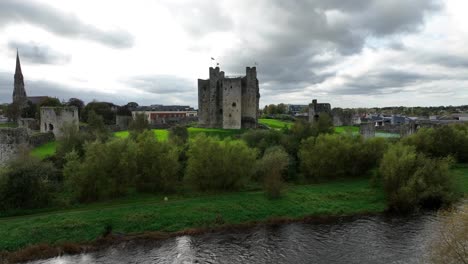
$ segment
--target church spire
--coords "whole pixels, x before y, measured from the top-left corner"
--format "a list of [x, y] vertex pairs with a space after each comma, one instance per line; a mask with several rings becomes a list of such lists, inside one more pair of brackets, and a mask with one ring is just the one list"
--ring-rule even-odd
[[26, 90], [25, 92], [23, 75], [22, 73], [18, 50], [17, 49], [16, 63], [16, 67], [14, 77], [14, 85], [13, 98], [13, 102], [22, 101], [26, 101], [27, 99]]

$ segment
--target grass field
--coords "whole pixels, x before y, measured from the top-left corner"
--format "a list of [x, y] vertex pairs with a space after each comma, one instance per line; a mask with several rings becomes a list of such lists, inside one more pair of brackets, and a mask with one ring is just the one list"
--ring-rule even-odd
[[139, 199], [121, 200], [114, 202], [92, 204], [73, 209], [24, 216], [0, 218], [0, 250], [13, 251], [29, 245], [41, 243], [54, 244], [62, 242], [81, 242], [92, 241], [101, 235], [105, 229], [106, 225], [111, 225], [114, 232], [125, 233], [140, 233], [146, 231], [165, 231], [169, 232], [182, 230], [190, 228], [215, 227], [224, 224], [237, 224], [280, 217], [297, 218], [313, 215], [346, 215], [367, 212], [382, 212], [385, 208], [385, 200], [382, 192], [370, 187], [367, 178], [349, 181], [338, 181], [316, 185], [290, 186], [287, 193], [282, 199], [270, 200], [266, 198], [263, 192], [259, 191], [228, 193], [180, 198], [169, 197], [169, 202], [163, 202], [163, 196], [147, 196]]
[[33, 149], [31, 151], [31, 155], [42, 159], [46, 158], [46, 157], [54, 155], [56, 150], [56, 143], [54, 140], [53, 142], [49, 142]]
[[358, 134], [360, 130], [359, 127], [355, 126], [337, 126], [339, 127], [335, 127], [335, 133], [339, 133], [339, 134], [343, 133], [347, 133]]
[[267, 126], [274, 129], [281, 129], [285, 127], [285, 126], [290, 127], [292, 126], [293, 122], [280, 120], [274, 119], [259, 119], [259, 123]]
[[6, 122], [4, 123], [0, 123], [0, 128], [4, 128], [11, 127], [13, 128], [18, 126], [17, 123], [11, 122]]

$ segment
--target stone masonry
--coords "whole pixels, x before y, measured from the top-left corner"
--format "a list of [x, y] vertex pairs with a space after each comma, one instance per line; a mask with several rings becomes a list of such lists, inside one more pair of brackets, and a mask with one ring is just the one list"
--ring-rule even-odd
[[315, 98], [310, 105], [309, 103], [309, 122], [314, 123], [312, 122], [316, 122], [321, 114], [328, 114], [331, 118], [331, 105], [328, 103], [317, 103], [317, 101]]
[[50, 132], [54, 133], [55, 137], [58, 138], [60, 137], [62, 133], [61, 128], [62, 130], [63, 125], [67, 123], [75, 125], [78, 130], [79, 126], [78, 109], [72, 105], [68, 107], [40, 107], [40, 115], [41, 119], [40, 124], [40, 131], [44, 133], [46, 132]]
[[240, 77], [226, 77], [223, 71], [220, 71], [219, 67], [214, 68], [210, 67], [209, 72], [209, 80], [198, 79], [198, 102], [199, 110], [198, 114], [200, 126], [212, 128], [237, 129], [246, 128], [253, 128], [257, 127], [258, 118], [259, 98], [260, 98], [259, 87], [256, 71], [256, 67], [246, 67], [246, 76]]

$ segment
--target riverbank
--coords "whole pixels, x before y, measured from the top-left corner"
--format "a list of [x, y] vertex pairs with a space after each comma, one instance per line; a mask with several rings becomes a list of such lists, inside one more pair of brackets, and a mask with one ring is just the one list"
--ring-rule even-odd
[[[331, 217], [383, 213], [386, 208], [385, 198], [382, 189], [371, 187], [368, 179], [342, 180], [319, 184], [289, 186], [286, 194], [281, 199], [268, 200], [262, 191], [250, 191], [181, 197], [169, 195], [167, 203], [162, 196], [147, 196], [136, 198], [120, 199], [116, 201], [84, 205], [76, 208], [39, 213], [30, 215], [0, 218], [0, 252], [4, 251], [3, 256], [12, 260], [24, 260], [50, 257], [62, 253], [78, 253], [84, 250], [91, 250], [122, 241], [145, 238], [160, 239], [183, 234], [195, 234], [215, 230], [244, 227], [262, 223], [279, 223], [296, 220], [323, 220]], [[457, 185], [461, 187], [461, 191], [468, 195], [468, 166], [461, 165], [453, 169]], [[111, 235], [103, 238], [106, 233]]]
[[87, 244], [101, 237], [107, 231], [111, 230], [115, 234], [133, 235], [148, 232], [160, 232], [165, 233], [182, 232], [195, 229], [220, 228], [227, 226], [266, 221], [279, 218], [288, 219], [299, 219], [308, 216], [343, 215], [350, 215], [362, 213], [376, 213], [385, 211], [385, 200], [382, 191], [371, 187], [367, 179], [358, 179], [312, 185], [290, 186], [285, 196], [280, 199], [268, 200], [262, 191], [240, 192], [184, 198], [174, 198], [168, 195], [169, 201], [165, 202], [161, 196], [148, 197], [126, 202], [121, 199], [120, 204], [105, 203], [89, 205], [73, 209], [23, 216], [0, 218], [0, 250], [12, 252], [39, 244], [54, 246], [66, 245]]

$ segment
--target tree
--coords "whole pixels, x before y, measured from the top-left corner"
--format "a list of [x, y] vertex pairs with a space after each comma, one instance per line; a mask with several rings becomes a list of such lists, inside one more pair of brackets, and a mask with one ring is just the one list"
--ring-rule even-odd
[[10, 162], [5, 170], [0, 175], [0, 208], [6, 209], [30, 209], [44, 207], [48, 205], [51, 199], [51, 195], [53, 191], [54, 183], [57, 179], [58, 172], [50, 162], [43, 162], [28, 155], [20, 155], [20, 157]]
[[67, 189], [71, 192], [76, 199], [83, 202], [88, 202], [122, 196], [127, 192], [132, 183], [137, 170], [136, 155], [136, 143], [129, 139], [116, 139], [103, 143], [96, 141], [85, 145], [85, 156], [81, 159], [75, 150], [66, 155], [66, 161], [63, 171], [64, 177]]
[[276, 146], [266, 150], [261, 160], [259, 160], [257, 165], [263, 177], [264, 188], [266, 193], [269, 198], [276, 198], [280, 197], [284, 186], [283, 180], [283, 176], [286, 171], [289, 161], [288, 155], [283, 148]]
[[137, 154], [136, 152], [137, 169], [136, 184], [137, 190], [145, 192], [159, 192], [157, 191], [168, 192], [174, 190], [178, 180], [179, 164], [178, 160], [179, 154], [176, 148], [167, 142], [161, 142], [157, 141], [152, 132], [147, 130], [138, 135], [137, 140]]
[[81, 100], [77, 98], [70, 98], [67, 103], [67, 106], [74, 106], [78, 108], [78, 111], [80, 117], [82, 112], [82, 111], [85, 106], [84, 102]]
[[102, 116], [103, 120], [105, 124], [110, 125], [115, 124], [115, 116], [116, 114], [114, 110], [115, 106], [114, 104], [106, 102], [102, 102], [92, 101], [85, 106], [82, 112], [82, 113], [81, 117], [84, 122], [89, 122], [88, 120], [88, 116], [91, 111], [93, 111], [98, 115]]
[[39, 105], [39, 107], [61, 107], [62, 105], [62, 104], [58, 98], [52, 97], [47, 97], [46, 99], [42, 101]]
[[219, 139], [205, 136], [204, 134], [200, 134], [194, 140], [190, 142], [188, 153], [188, 161], [185, 180], [187, 184], [196, 189], [204, 191], [207, 190], [235, 190], [244, 186], [251, 179], [255, 162], [256, 161], [257, 151], [248, 147], [243, 141], [235, 141], [228, 139], [221, 141]]
[[382, 181], [387, 198], [389, 208], [396, 211], [405, 212], [419, 209], [420, 208], [435, 208], [452, 203], [457, 197], [456, 189], [453, 182], [449, 169], [452, 161], [446, 157], [442, 159], [438, 158], [431, 159], [423, 154], [417, 153], [414, 147], [404, 145], [399, 143], [390, 147], [384, 155], [380, 165], [379, 172], [382, 177]]
[[129, 127], [130, 135], [135, 138], [137, 135], [147, 130], [149, 130], [149, 123], [147, 119], [147, 116], [143, 113], [136, 113], [134, 117], [130, 122]]
[[187, 127], [183, 126], [174, 126], [169, 129], [169, 141], [174, 144], [179, 145], [183, 145], [187, 143], [189, 136], [188, 130]]
[[103, 117], [97, 114], [93, 111], [91, 110], [88, 115], [88, 125], [87, 127], [89, 135], [90, 133], [90, 138], [94, 140], [96, 139], [101, 141], [105, 141], [111, 137], [111, 134], [104, 122]]

